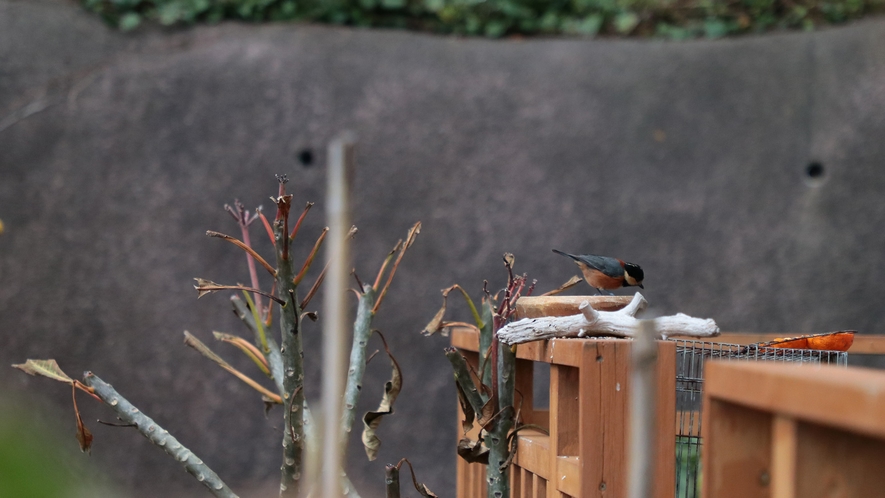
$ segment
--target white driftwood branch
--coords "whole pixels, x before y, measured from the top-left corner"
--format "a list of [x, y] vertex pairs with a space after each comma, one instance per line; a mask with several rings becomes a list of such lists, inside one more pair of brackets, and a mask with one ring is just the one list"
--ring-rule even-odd
[[[559, 337], [579, 337], [600, 336], [633, 337], [640, 323], [634, 316], [647, 307], [647, 301], [640, 293], [636, 293], [630, 303], [624, 308], [615, 312], [598, 311], [592, 308], [587, 300], [579, 306], [581, 314], [561, 317], [526, 318], [506, 325], [497, 332], [498, 339], [509, 345]], [[654, 320], [658, 335], [663, 338], [673, 335], [683, 335], [697, 337], [710, 337], [719, 335], [719, 329], [714, 320], [696, 318], [680, 313], [673, 316], [660, 317]]]

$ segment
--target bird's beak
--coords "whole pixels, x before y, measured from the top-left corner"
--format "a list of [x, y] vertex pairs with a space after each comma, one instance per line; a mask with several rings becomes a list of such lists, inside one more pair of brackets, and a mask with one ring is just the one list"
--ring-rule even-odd
[[644, 286], [640, 283], [636, 284], [642, 289], [644, 289]]

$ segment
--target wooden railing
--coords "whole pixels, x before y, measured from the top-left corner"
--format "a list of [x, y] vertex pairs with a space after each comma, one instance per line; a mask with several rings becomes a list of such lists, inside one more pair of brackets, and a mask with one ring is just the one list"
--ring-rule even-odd
[[766, 363], [721, 362], [712, 361], [706, 365], [703, 425], [703, 496], [707, 498], [807, 498], [822, 497], [869, 498], [885, 495], [885, 373], [867, 369]]
[[[523, 423], [545, 427], [550, 435], [529, 428], [518, 433], [516, 458], [511, 469], [511, 496], [517, 498], [564, 497], [624, 497], [627, 493], [627, 450], [628, 404], [630, 388], [631, 341], [622, 339], [553, 339], [520, 345], [517, 351], [516, 380], [516, 398]], [[647, 443], [653, 448], [656, 464], [654, 474], [654, 498], [673, 498], [675, 490], [675, 430], [676, 426], [675, 389], [675, 343], [659, 340], [656, 421], [656, 437]], [[485, 465], [467, 463], [459, 457], [457, 467], [457, 497], [462, 498], [485, 496]], [[534, 404], [534, 372], [536, 363], [548, 363], [550, 368], [549, 409], [537, 409]], [[453, 329], [452, 342], [475, 367], [478, 363], [478, 334], [466, 328]]]

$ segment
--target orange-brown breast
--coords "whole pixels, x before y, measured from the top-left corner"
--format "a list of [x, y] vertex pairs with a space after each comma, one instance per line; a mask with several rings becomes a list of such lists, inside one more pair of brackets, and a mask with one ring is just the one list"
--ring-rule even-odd
[[623, 284], [624, 277], [610, 277], [601, 272], [586, 265], [579, 263], [578, 266], [580, 267], [586, 281], [594, 288], [610, 290], [621, 288]]

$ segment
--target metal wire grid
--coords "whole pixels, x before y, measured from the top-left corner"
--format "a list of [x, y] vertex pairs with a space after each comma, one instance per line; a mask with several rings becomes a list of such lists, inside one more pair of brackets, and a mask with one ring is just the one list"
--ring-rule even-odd
[[676, 454], [676, 498], [696, 498], [700, 496], [700, 483], [701, 471], [700, 467], [701, 433], [701, 404], [703, 389], [704, 364], [707, 359], [727, 359], [731, 360], [796, 362], [847, 366], [847, 352], [776, 348], [685, 340], [676, 340], [676, 401], [677, 415]]

